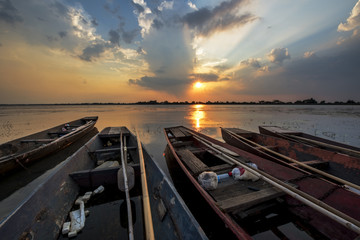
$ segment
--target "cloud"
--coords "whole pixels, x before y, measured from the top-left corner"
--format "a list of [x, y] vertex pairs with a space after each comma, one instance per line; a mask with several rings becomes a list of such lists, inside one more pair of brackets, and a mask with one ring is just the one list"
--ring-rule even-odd
[[[131, 85], [136, 85], [149, 89], [157, 90], [161, 91], [170, 92], [175, 95], [181, 96], [183, 92], [185, 89], [186, 84], [187, 84], [191, 83], [189, 79], [178, 78], [164, 77], [155, 76], [155, 77], [144, 76], [139, 79], [129, 79], [128, 83]], [[171, 92], [170, 89], [175, 89]]]
[[217, 74], [211, 73], [200, 73], [196, 74], [190, 74], [189, 78], [195, 81], [210, 82], [214, 82], [219, 81], [219, 76]]
[[191, 1], [187, 1], [189, 2], [187, 3], [189, 7], [195, 10], [198, 10], [197, 6], [193, 3]]
[[135, 12], [137, 15], [139, 25], [141, 29], [141, 33], [142, 37], [149, 33], [154, 19], [155, 19], [155, 15], [152, 12], [150, 8], [148, 8], [146, 2], [141, 0], [133, 0], [132, 3], [132, 4], [135, 8], [136, 9]]
[[198, 33], [203, 36], [207, 36], [212, 34], [216, 32], [224, 31], [232, 28], [244, 25], [259, 18], [250, 13], [245, 13], [239, 16], [239, 11], [242, 5], [248, 2], [244, 0], [232, 0], [227, 2], [223, 2], [219, 5], [212, 9], [202, 8], [196, 11], [186, 14], [183, 18], [183, 22]]
[[132, 85], [137, 85], [149, 89], [163, 91], [171, 94], [178, 95], [182, 94], [191, 81], [188, 74], [191, 74], [193, 67], [192, 61], [194, 57], [194, 53], [189, 41], [189, 38], [184, 31], [180, 31], [178, 28], [172, 28], [165, 26], [158, 30], [154, 29], [151, 34], [147, 35], [142, 42], [142, 46], [139, 50], [147, 63], [148, 63], [148, 70], [150, 73], [137, 79], [130, 79], [129, 82]]
[[114, 45], [116, 45], [120, 46], [120, 36], [118, 32], [114, 30], [110, 30], [109, 33], [109, 41]]
[[67, 36], [67, 32], [65, 31], [59, 31], [58, 34], [60, 37], [61, 38], [63, 38]]
[[268, 58], [270, 62], [281, 64], [282, 64], [284, 60], [289, 59], [290, 59], [290, 55], [287, 48], [275, 48], [277, 49], [272, 49], [267, 55]]
[[92, 62], [95, 58], [99, 58], [104, 51], [105, 53], [106, 47], [102, 44], [94, 44], [94, 45], [86, 47], [83, 51], [81, 55], [79, 55], [79, 58], [85, 61]]
[[262, 67], [259, 61], [259, 59], [251, 58], [248, 59], [241, 62], [242, 65], [250, 66], [254, 68], [260, 68]]
[[135, 38], [136, 38], [139, 33], [139, 31], [140, 30], [136, 29], [130, 31], [126, 31], [123, 29], [121, 29], [122, 39], [123, 39], [125, 43], [131, 44]]
[[[360, 89], [360, 82], [358, 78], [360, 75], [360, 69], [358, 66], [358, 57], [360, 54], [360, 34], [356, 34], [350, 38], [345, 40], [340, 44], [331, 49], [331, 53], [326, 51], [315, 55], [311, 52], [307, 52], [310, 57], [305, 58], [303, 57], [294, 59], [285, 66], [275, 68], [270, 71], [259, 74], [255, 68], [251, 71], [251, 68], [239, 69], [235, 74], [234, 78], [236, 81], [232, 84], [232, 88], [227, 89], [230, 93], [237, 94], [259, 96], [275, 96], [279, 97], [283, 96], [287, 98], [290, 96], [300, 99], [310, 97], [321, 100], [326, 100], [330, 101], [341, 100], [345, 101], [351, 99], [360, 100], [358, 93], [358, 89]], [[241, 86], [241, 88], [236, 89], [236, 86]]]
[[132, 3], [132, 4], [137, 12], [139, 14], [143, 13], [145, 10], [145, 8], [141, 5], [137, 3], [133, 2]]
[[0, 0], [0, 21], [3, 21], [10, 24], [14, 24], [18, 22], [22, 22], [23, 20], [23, 19], [19, 14], [18, 10], [14, 7], [10, 0]]
[[352, 10], [350, 15], [347, 20], [346, 23], [340, 23], [338, 26], [338, 31], [351, 31], [355, 29], [360, 27], [360, 0], [356, 3], [356, 4]]
[[304, 53], [304, 58], [316, 57], [316, 56], [315, 52], [311, 51], [308, 51]]
[[157, 19], [154, 19], [152, 25], [152, 27], [158, 30], [162, 28], [164, 26], [163, 22]]
[[158, 7], [157, 9], [160, 11], [163, 11], [165, 9], [172, 9], [174, 4], [174, 1], [163, 1]]

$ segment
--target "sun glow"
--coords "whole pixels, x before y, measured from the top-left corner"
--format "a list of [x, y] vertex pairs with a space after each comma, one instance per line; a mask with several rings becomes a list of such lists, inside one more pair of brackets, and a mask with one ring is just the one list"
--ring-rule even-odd
[[197, 81], [194, 85], [194, 88], [200, 89], [201, 88], [205, 85], [204, 84], [198, 81], [198, 83]]

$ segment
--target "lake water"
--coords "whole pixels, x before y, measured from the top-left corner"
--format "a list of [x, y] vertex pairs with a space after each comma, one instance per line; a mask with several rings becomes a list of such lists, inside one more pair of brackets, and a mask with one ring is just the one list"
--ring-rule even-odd
[[258, 125], [276, 125], [290, 129], [296, 130], [360, 147], [360, 106], [346, 106], [298, 105], [294, 106], [284, 105], [164, 105], [104, 105], [102, 106], [0, 106], [0, 144], [24, 136], [73, 120], [86, 116], [100, 116], [96, 126], [99, 131], [108, 126], [126, 126], [132, 131], [137, 128], [143, 143], [148, 151], [168, 174], [166, 163], [163, 154], [166, 144], [163, 128], [172, 126], [183, 125], [221, 140], [220, 127], [236, 127], [258, 132]]

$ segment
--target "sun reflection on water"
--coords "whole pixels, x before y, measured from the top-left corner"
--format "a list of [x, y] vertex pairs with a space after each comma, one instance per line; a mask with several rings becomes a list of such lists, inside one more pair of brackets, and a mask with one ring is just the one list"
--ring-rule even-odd
[[191, 114], [191, 118], [193, 121], [193, 125], [196, 130], [199, 130], [201, 127], [202, 120], [206, 119], [205, 118], [205, 116], [204, 105], [200, 104], [199, 104], [192, 106], [193, 110]]

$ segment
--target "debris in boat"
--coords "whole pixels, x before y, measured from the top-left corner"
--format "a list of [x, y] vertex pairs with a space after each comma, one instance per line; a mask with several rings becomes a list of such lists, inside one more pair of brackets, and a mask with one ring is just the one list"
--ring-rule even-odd
[[[250, 180], [255, 181], [259, 180], [259, 177], [248, 171], [242, 167], [239, 166], [239, 167], [234, 168], [231, 173], [234, 179], [237, 180]], [[256, 164], [252, 163], [248, 163], [246, 164], [253, 168], [258, 169]]]
[[214, 190], [217, 188], [218, 184], [218, 178], [216, 173], [215, 172], [205, 171], [198, 176], [198, 180], [200, 184], [204, 189], [209, 190]]
[[104, 188], [101, 184], [98, 188], [93, 191], [93, 195], [101, 193], [104, 191]]
[[75, 204], [80, 206], [81, 207], [77, 210], [70, 212], [69, 214], [71, 221], [69, 222], [64, 222], [62, 230], [62, 234], [68, 234], [68, 237], [71, 238], [77, 236], [77, 233], [81, 231], [84, 228], [85, 224], [85, 217], [89, 215], [89, 211], [84, 209], [85, 208], [85, 204], [91, 197], [91, 196], [104, 192], [104, 188], [101, 184], [98, 188], [91, 192], [87, 192], [82, 196], [79, 197], [75, 202]]

